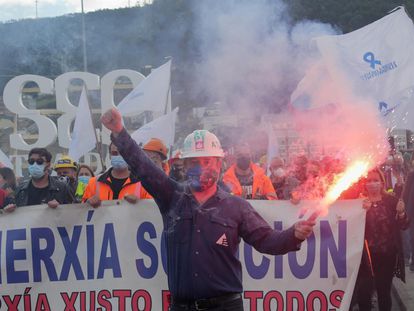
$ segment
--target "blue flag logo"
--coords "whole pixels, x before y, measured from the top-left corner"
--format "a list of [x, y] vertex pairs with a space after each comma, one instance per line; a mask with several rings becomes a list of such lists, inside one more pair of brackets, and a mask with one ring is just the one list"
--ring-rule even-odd
[[374, 53], [370, 52], [368, 52], [364, 54], [363, 59], [365, 62], [369, 63], [371, 68], [374, 69], [375, 69], [376, 65], [381, 65], [381, 61], [380, 60], [376, 60], [375, 57]]

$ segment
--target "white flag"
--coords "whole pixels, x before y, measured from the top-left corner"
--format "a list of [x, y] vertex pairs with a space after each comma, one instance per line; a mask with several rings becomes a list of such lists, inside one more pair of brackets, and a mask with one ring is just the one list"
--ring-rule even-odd
[[310, 68], [291, 96], [291, 102], [295, 108], [304, 109], [320, 108], [340, 102], [348, 90], [353, 94], [372, 102], [384, 118], [384, 123], [390, 128], [414, 129], [414, 109], [412, 91], [414, 84], [414, 60], [411, 56], [414, 52], [414, 24], [401, 6], [381, 19], [360, 29], [347, 34], [335, 36], [324, 36], [315, 39], [323, 59]]
[[96, 135], [89, 106], [85, 88], [83, 88], [80, 98], [79, 103], [77, 110], [76, 117], [72, 134], [72, 138], [69, 149], [69, 155], [74, 161], [78, 161], [80, 157], [86, 154], [95, 148], [96, 144]]
[[414, 85], [414, 24], [406, 13], [404, 8], [399, 7], [390, 14], [364, 27], [344, 35], [330, 36], [323, 36], [316, 39], [317, 45], [331, 77], [335, 80], [344, 78], [350, 84], [355, 95], [372, 98], [377, 102], [386, 101], [395, 94]]
[[387, 101], [382, 101], [378, 103], [378, 107], [383, 117], [384, 122], [388, 129], [392, 130], [397, 128], [400, 129], [406, 129], [414, 131], [414, 88], [409, 88], [405, 90], [396, 94]]
[[3, 166], [9, 167], [9, 168], [13, 169], [13, 165], [8, 156], [0, 149], [0, 167]]
[[170, 87], [171, 59], [168, 62], [152, 71], [150, 75], [135, 87], [119, 104], [117, 108], [123, 116], [128, 115], [132, 115], [144, 112], [144, 111], [165, 112]]
[[178, 107], [173, 110], [173, 111], [162, 116], [146, 124], [134, 132], [131, 136], [138, 144], [144, 144], [152, 138], [156, 138], [160, 139], [164, 142], [167, 147], [173, 146], [175, 137], [175, 124], [177, 116], [178, 111]]

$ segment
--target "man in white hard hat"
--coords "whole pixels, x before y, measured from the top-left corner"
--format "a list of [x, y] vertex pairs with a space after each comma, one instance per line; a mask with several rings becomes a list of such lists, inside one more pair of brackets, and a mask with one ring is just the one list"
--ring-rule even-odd
[[144, 187], [154, 198], [162, 215], [166, 237], [168, 282], [171, 295], [170, 311], [187, 310], [243, 310], [242, 291], [242, 271], [240, 262], [237, 256], [240, 238], [261, 252], [276, 255], [298, 250], [301, 242], [312, 233], [315, 221], [301, 221], [285, 231], [274, 231], [246, 200], [224, 192], [217, 186], [223, 155], [220, 143], [215, 135], [205, 130], [195, 131], [185, 139], [182, 151], [188, 182], [180, 184], [169, 178], [162, 170], [155, 166], [129, 135], [122, 125], [121, 114], [115, 109], [111, 109], [102, 116], [102, 123], [112, 132], [111, 139], [132, 170], [140, 179]]

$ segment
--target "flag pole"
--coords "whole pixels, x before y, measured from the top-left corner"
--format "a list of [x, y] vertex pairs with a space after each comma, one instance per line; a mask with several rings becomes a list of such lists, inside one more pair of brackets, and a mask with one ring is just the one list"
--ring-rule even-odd
[[170, 113], [172, 108], [170, 104], [171, 102], [171, 70], [172, 60], [172, 56], [168, 56], [164, 58], [171, 62], [170, 69], [169, 80], [167, 92], [166, 101], [165, 114]]
[[[171, 70], [172, 60], [172, 56], [168, 56], [164, 58], [168, 59], [171, 62], [170, 69], [169, 81], [167, 93], [166, 99], [165, 114], [171, 113], [172, 106], [171, 103]], [[172, 156], [172, 150], [173, 146], [171, 144], [169, 147], [169, 158], [173, 157]]]
[[88, 92], [86, 85], [84, 83], [83, 87], [85, 91], [85, 95], [87, 100], [88, 108], [90, 112], [91, 120], [94, 130], [95, 140], [96, 138], [97, 149], [99, 156], [99, 157], [103, 171], [107, 170], [106, 169], [102, 154], [102, 146], [101, 139], [98, 139], [98, 136], [96, 130], [99, 129], [95, 125], [93, 117], [93, 113], [91, 108], [89, 99]]

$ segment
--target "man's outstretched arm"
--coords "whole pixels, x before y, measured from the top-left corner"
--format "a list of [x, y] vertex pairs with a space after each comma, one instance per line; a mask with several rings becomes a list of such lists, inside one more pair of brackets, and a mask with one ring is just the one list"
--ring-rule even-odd
[[175, 182], [168, 178], [168, 176], [151, 161], [123, 127], [122, 120], [122, 116], [114, 107], [106, 112], [104, 114], [101, 118], [102, 123], [112, 132], [111, 139], [118, 149], [122, 156], [128, 164], [132, 173], [140, 179], [145, 189], [154, 197], [161, 209], [167, 208], [175, 188]]

